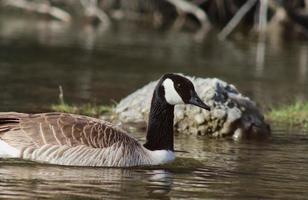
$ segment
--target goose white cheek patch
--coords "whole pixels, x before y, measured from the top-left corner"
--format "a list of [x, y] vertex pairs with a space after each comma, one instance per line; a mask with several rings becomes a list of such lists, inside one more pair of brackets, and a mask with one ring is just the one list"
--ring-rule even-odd
[[172, 80], [168, 78], [169, 79], [164, 80], [163, 84], [162, 85], [164, 86], [165, 92], [165, 98], [168, 103], [172, 105], [180, 104], [184, 104], [183, 100], [182, 99], [177, 92], [174, 87], [174, 84]]

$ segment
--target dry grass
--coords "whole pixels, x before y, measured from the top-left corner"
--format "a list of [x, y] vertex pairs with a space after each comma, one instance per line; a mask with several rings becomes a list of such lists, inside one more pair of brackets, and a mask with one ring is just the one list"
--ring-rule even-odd
[[100, 106], [88, 104], [83, 105], [79, 106], [75, 105], [71, 105], [64, 103], [60, 103], [51, 106], [51, 110], [58, 112], [63, 112], [77, 114], [89, 116], [94, 117], [99, 117], [104, 114], [108, 114], [111, 113], [114, 106], [108, 106], [100, 105]]

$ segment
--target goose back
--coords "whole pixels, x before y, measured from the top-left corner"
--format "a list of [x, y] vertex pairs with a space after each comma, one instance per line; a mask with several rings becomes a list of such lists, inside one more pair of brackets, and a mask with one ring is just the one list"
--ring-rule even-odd
[[137, 165], [150, 164], [151, 160], [148, 156], [146, 149], [141, 146], [135, 139], [129, 136], [122, 130], [108, 122], [101, 120], [89, 117], [72, 114], [62, 113], [47, 113], [35, 114], [13, 113], [0, 113], [0, 139], [11, 147], [16, 149], [18, 153], [16, 157], [55, 164], [67, 165], [90, 166], [132, 166]]

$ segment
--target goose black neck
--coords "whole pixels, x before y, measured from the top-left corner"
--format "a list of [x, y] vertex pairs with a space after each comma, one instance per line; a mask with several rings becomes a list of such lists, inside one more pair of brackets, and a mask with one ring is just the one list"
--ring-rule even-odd
[[149, 117], [146, 141], [144, 145], [147, 149], [152, 150], [169, 150], [174, 151], [174, 139], [173, 130], [174, 110], [174, 106], [167, 103], [162, 94], [164, 94], [164, 90], [163, 92], [156, 89], [153, 95]]

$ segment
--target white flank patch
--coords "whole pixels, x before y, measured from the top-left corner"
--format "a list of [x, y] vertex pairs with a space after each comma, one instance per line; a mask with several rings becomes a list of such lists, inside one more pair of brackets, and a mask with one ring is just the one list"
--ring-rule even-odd
[[21, 152], [17, 149], [11, 146], [5, 142], [1, 140], [0, 141], [0, 157], [4, 157], [6, 158], [11, 157], [11, 158], [15, 157], [19, 157], [20, 153]]
[[152, 151], [148, 151], [150, 152], [150, 156], [153, 162], [153, 163], [150, 164], [157, 165], [168, 163], [174, 160], [175, 159], [175, 155], [173, 151], [165, 150], [156, 150]]
[[172, 80], [168, 78], [166, 79], [165, 79], [162, 85], [164, 86], [165, 92], [165, 98], [168, 103], [172, 105], [180, 104], [184, 104], [183, 100], [182, 99], [177, 92], [174, 87], [174, 84]]

